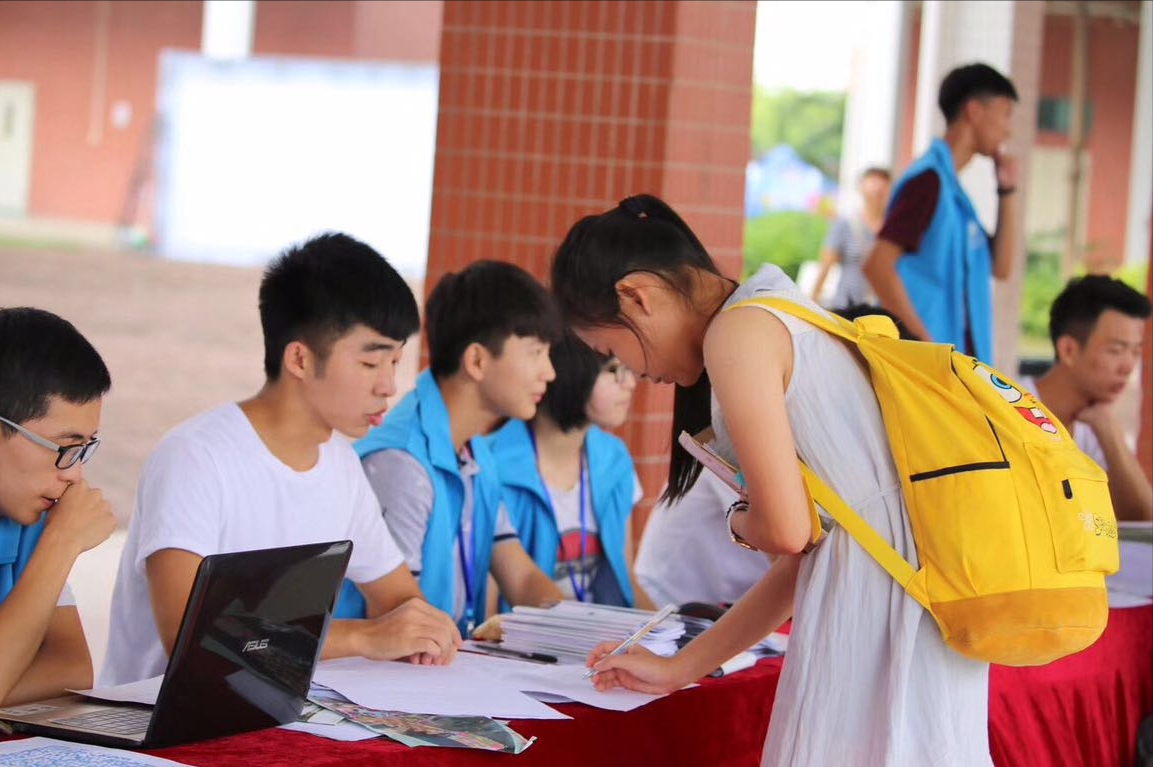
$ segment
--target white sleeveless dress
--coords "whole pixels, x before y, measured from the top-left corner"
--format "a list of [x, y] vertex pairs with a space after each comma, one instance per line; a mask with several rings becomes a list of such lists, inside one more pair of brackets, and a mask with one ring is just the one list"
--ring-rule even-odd
[[[773, 709], [761, 765], [776, 767], [892, 766], [897, 767], [980, 767], [990, 764], [987, 727], [988, 665], [963, 657], [945, 646], [934, 620], [835, 522], [822, 545], [804, 557], [796, 589], [791, 639]], [[878, 404], [862, 363], [842, 342], [792, 316], [774, 311], [792, 334], [794, 360], [785, 403], [798, 453], [839, 495], [915, 566], [917, 562], [914, 541]], [[734, 293], [727, 305], [760, 294], [778, 295], [821, 312], [778, 267], [764, 266]], [[711, 414], [719, 452], [735, 463], [735, 455], [715, 395]]]

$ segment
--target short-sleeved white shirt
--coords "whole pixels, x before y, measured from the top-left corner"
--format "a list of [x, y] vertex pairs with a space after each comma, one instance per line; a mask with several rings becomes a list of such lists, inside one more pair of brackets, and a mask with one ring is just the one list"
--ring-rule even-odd
[[349, 440], [337, 433], [320, 446], [317, 464], [303, 473], [291, 469], [269, 451], [241, 409], [232, 402], [192, 418], [168, 432], [147, 460], [137, 489], [136, 506], [121, 559], [113, 595], [108, 656], [100, 676], [100, 685], [121, 684], [162, 674], [168, 661], [156, 628], [145, 570], [147, 557], [163, 549], [183, 549], [203, 557], [213, 554], [350, 539], [354, 544], [346, 576], [358, 583], [371, 583], [403, 565], [403, 557], [379, 513], [379, 507]]
[[[580, 583], [586, 601], [596, 602], [601, 600], [596, 587], [603, 582], [598, 576], [601, 567], [605, 562], [605, 554], [600, 540], [596, 517], [591, 508], [591, 495], [586, 488], [584, 529], [586, 536], [584, 554], [581, 554], [581, 481], [567, 489], [560, 489], [545, 483], [555, 517], [559, 538], [557, 557], [553, 572], [548, 574], [566, 599], [579, 599], [575, 584]], [[634, 470], [633, 477], [634, 491], [632, 501], [634, 506], [643, 498], [643, 488]], [[587, 476], [584, 481], [587, 489], [588, 483]], [[582, 467], [582, 472], [586, 472], [587, 468]]]

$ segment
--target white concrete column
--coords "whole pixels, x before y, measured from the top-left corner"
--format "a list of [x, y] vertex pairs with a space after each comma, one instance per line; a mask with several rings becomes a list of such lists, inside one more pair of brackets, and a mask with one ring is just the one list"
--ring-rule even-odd
[[[982, 2], [963, 2], [959, 0], [924, 0], [913, 132], [913, 156], [923, 153], [932, 138], [943, 133], [945, 124], [936, 101], [940, 82], [949, 71], [959, 65], [983, 61], [1012, 79], [1020, 97], [1014, 113], [1009, 151], [1016, 157], [1021, 169], [1020, 190], [1027, 188], [1028, 160], [1034, 138], [1045, 3], [1008, 0], [986, 0]], [[1024, 259], [1024, 203], [1017, 202], [1019, 239], [1016, 270], [1011, 279], [994, 283], [994, 364], [1011, 374], [1016, 372], [1017, 319], [1019, 312], [1021, 271]], [[998, 205], [995, 174], [990, 158], [976, 157], [958, 175], [987, 231], [996, 229]]]
[[202, 33], [201, 52], [206, 58], [224, 60], [246, 58], [252, 54], [255, 24], [256, 4], [255, 0], [205, 0], [202, 22]]
[[[982, 61], [1011, 77], [1014, 19], [1018, 6], [1028, 4], [1005, 0], [986, 0], [982, 2], [963, 2], [956, 0], [926, 0], [923, 11], [914, 126], [914, 157], [923, 152], [933, 137], [942, 135], [945, 125], [936, 102], [940, 82], [949, 71], [959, 65]], [[982, 221], [990, 231], [995, 227], [997, 206], [996, 185], [991, 159], [976, 156], [960, 174], [961, 183], [969, 194]]]
[[947, 69], [943, 61], [953, 62], [950, 34], [953, 26], [954, 4], [948, 0], [925, 0], [922, 4], [920, 39], [915, 94], [912, 145], [912, 156], [916, 157], [923, 153], [933, 137], [942, 134], [944, 123], [936, 103], [939, 84]]
[[1129, 198], [1126, 235], [1125, 262], [1131, 265], [1148, 259], [1148, 245], [1150, 238], [1150, 211], [1153, 206], [1153, 0], [1144, 0], [1141, 5], [1139, 49], [1137, 60], [1137, 76], [1132, 145]]
[[840, 170], [838, 207], [843, 214], [859, 208], [857, 185], [860, 174], [866, 167], [879, 166], [892, 169], [895, 159], [904, 72], [909, 46], [904, 33], [907, 7], [903, 0], [872, 0], [868, 20], [861, 32], [854, 51], [853, 70], [847, 99]]
[[[1016, 220], [1018, 238], [1013, 271], [1008, 280], [994, 280], [993, 303], [994, 365], [1010, 375], [1017, 375], [1020, 306], [1027, 247], [1025, 231], [1026, 205], [1023, 196], [1029, 188], [1031, 149], [1036, 141], [1036, 119], [1038, 106], [1044, 31], [1045, 2], [1017, 2], [1015, 12], [1010, 61], [1006, 71], [1013, 81], [1020, 97], [1012, 117], [1009, 151], [1016, 157], [1019, 167]], [[990, 166], [989, 176], [995, 198], [995, 180]]]

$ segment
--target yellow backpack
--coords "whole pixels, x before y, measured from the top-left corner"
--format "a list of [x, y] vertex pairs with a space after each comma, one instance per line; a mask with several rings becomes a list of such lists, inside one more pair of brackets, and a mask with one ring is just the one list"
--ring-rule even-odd
[[1104, 576], [1119, 569], [1117, 527], [1104, 471], [1078, 448], [1067, 431], [1036, 397], [990, 367], [943, 344], [900, 340], [892, 320], [879, 314], [850, 321], [825, 316], [781, 298], [753, 298], [730, 307], [758, 305], [779, 309], [855, 345], [866, 360], [902, 485], [920, 565], [915, 569], [803, 463], [801, 468], [811, 498], [824, 509], [936, 619], [946, 644], [967, 657], [1005, 665], [1039, 665], [1081, 650], [1093, 643], [1105, 628], [1108, 612]]

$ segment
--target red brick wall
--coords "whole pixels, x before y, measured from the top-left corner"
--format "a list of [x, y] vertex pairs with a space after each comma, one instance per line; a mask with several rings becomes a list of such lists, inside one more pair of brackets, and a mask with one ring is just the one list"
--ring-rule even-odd
[[434, 63], [438, 60], [441, 26], [442, 1], [433, 0], [258, 0], [256, 8], [256, 25], [254, 37], [254, 53], [258, 55], [298, 55], [337, 58], [378, 59]]
[[351, 56], [353, 51], [354, 0], [260, 0], [256, 3], [253, 51], [255, 55], [296, 55], [326, 57]]
[[[603, 211], [631, 193], [650, 192], [666, 198], [685, 218], [729, 274], [739, 274], [743, 231], [744, 168], [748, 158], [755, 2], [651, 0], [624, 2], [564, 0], [500, 2], [445, 1], [444, 5], [438, 133], [426, 291], [444, 274], [481, 258], [507, 259], [546, 279], [552, 253], [571, 224], [583, 215]], [[642, 383], [637, 389], [632, 416], [622, 431], [633, 453], [645, 489], [647, 509], [664, 484], [670, 440], [672, 389]], [[636, 521], [638, 531], [647, 515], [641, 512]]]
[[[152, 117], [155, 112], [159, 53], [164, 47], [198, 52], [201, 44], [202, 0], [104, 0], [100, 2], [52, 0], [5, 0], [0, 3], [0, 79], [32, 82], [35, 87], [35, 126], [28, 212], [30, 216], [117, 223], [127, 202], [132, 175], [150, 151]], [[362, 0], [258, 0], [253, 51], [259, 55], [298, 55], [435, 62], [439, 52], [441, 2], [437, 0], [394, 0], [368, 3]], [[102, 134], [95, 143], [89, 143], [97, 52], [98, 20], [102, 7], [108, 12], [106, 95], [98, 107]], [[132, 105], [132, 121], [123, 131], [112, 126], [110, 116], [111, 105], [121, 99]]]
[[905, 87], [906, 92], [901, 119], [900, 138], [896, 153], [894, 169], [894, 178], [899, 177], [914, 159], [912, 152], [916, 104], [916, 85], [918, 75], [922, 17], [920, 9], [915, 9], [910, 14], [911, 18], [908, 29], [910, 37], [909, 52], [909, 66], [907, 67]]
[[[31, 81], [35, 86], [35, 112], [29, 214], [35, 216], [117, 222], [126, 203], [131, 175], [149, 138], [155, 102], [158, 54], [163, 47], [195, 50], [199, 48], [202, 4], [199, 0], [170, 0], [166, 2], [66, 2], [41, 0], [0, 2], [0, 79]], [[107, 72], [105, 96], [96, 104], [97, 128], [90, 143], [97, 50], [98, 15], [102, 7], [107, 9]], [[132, 105], [132, 122], [123, 130], [113, 127], [110, 118], [111, 106], [120, 99]]]

